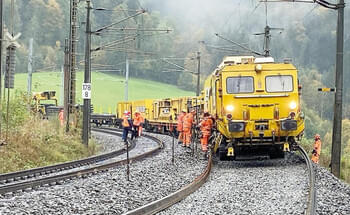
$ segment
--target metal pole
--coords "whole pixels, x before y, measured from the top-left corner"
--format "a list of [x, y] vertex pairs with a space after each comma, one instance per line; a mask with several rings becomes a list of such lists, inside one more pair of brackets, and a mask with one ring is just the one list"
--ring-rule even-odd
[[338, 11], [337, 34], [337, 39], [336, 62], [336, 76], [335, 80], [336, 88], [335, 99], [334, 112], [333, 127], [332, 148], [331, 167], [331, 171], [336, 177], [340, 178], [340, 171], [341, 149], [341, 143], [342, 121], [342, 102], [343, 80], [343, 46], [344, 40], [343, 42], [344, 32], [344, 0], [339, 0], [338, 7], [339, 5]]
[[2, 105], [1, 101], [2, 81], [2, 50], [3, 32], [3, 0], [0, 0], [0, 141], [1, 139], [1, 134], [2, 114]]
[[69, 115], [70, 113], [69, 106], [70, 86], [70, 78], [69, 59], [69, 43], [67, 37], [65, 40], [65, 49], [64, 68], [64, 118], [66, 121], [66, 132], [70, 131], [69, 130]]
[[32, 59], [33, 51], [33, 38], [30, 38], [29, 42], [29, 46], [28, 63], [28, 77], [27, 88], [28, 96], [31, 96], [32, 88], [32, 67], [33, 57]]
[[12, 37], [13, 35], [14, 37], [14, 0], [11, 0], [11, 20], [10, 18], [11, 22], [10, 27]]
[[[9, 105], [10, 99], [10, 79], [9, 74], [10, 76], [10, 72], [8, 69], [7, 77], [8, 75], [7, 82], [8, 86], [7, 91], [7, 118], [6, 135], [5, 142], [8, 143], [9, 124], [9, 109], [10, 103]], [[11, 32], [12, 38], [14, 35], [14, 0], [11, 0]], [[12, 47], [11, 49], [11, 45], [9, 48], [11, 53]], [[9, 56], [11, 60], [11, 55], [10, 53]]]
[[64, 90], [65, 76], [64, 65], [61, 65], [61, 84], [60, 97], [60, 101], [59, 105], [62, 106], [64, 106], [64, 94], [65, 88]]
[[[86, 37], [85, 58], [85, 68], [84, 79], [84, 83], [91, 83], [91, 72], [90, 68], [91, 48], [91, 39], [90, 18], [90, 8], [91, 10], [90, 4], [90, 0], [86, 0], [87, 5], [87, 9], [86, 28]], [[83, 121], [83, 133], [82, 137], [83, 141], [83, 144], [88, 145], [89, 137], [89, 133], [90, 113], [90, 109], [91, 99], [89, 98], [84, 98], [84, 102]]]
[[196, 96], [199, 96], [200, 94], [200, 53], [198, 50], [197, 55], [198, 65], [197, 80], [197, 87]]
[[172, 141], [172, 164], [174, 164], [174, 148], [175, 136], [174, 129], [172, 132], [172, 138], [173, 136]]
[[126, 56], [126, 72], [125, 87], [125, 101], [128, 101], [128, 87], [129, 71], [129, 63], [128, 56]]
[[195, 132], [196, 136], [195, 137], [195, 152], [197, 155], [197, 144], [198, 144], [197, 142], [199, 138], [197, 137], [199, 137], [198, 132], [196, 128], [196, 127], [199, 123], [199, 116], [198, 118], [199, 111], [198, 102], [198, 98], [196, 98], [196, 104], [195, 102], [196, 106], [196, 119]]
[[264, 49], [264, 56], [266, 57], [270, 56], [270, 39], [271, 41], [270, 27], [266, 25], [265, 30], [264, 47], [265, 51]]
[[130, 176], [129, 162], [130, 164], [129, 159], [129, 141], [126, 142], [126, 146], [127, 154], [126, 152], [127, 156], [127, 181], [131, 180], [130, 179], [129, 174]]

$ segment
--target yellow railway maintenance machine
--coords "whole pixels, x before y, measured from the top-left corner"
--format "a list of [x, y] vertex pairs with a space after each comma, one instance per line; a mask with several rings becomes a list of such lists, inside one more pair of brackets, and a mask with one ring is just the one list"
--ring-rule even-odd
[[[53, 109], [57, 109], [58, 101], [57, 103], [56, 92], [54, 91], [45, 91], [43, 92], [33, 92], [32, 103], [32, 107], [33, 111], [39, 113], [43, 115], [43, 119], [44, 118], [48, 119], [50, 113], [53, 112], [58, 112], [57, 110], [53, 110]], [[51, 108], [51, 109], [49, 108], [50, 106]]]
[[293, 150], [297, 140], [303, 135], [304, 127], [304, 117], [300, 107], [300, 92], [301, 88], [298, 79], [298, 72], [294, 66], [289, 62], [281, 63], [275, 63], [273, 57], [257, 58], [250, 56], [236, 56], [232, 57], [225, 57], [223, 61], [205, 82], [204, 93], [204, 110], [216, 117], [216, 124], [217, 130], [214, 141], [214, 152], [218, 152], [220, 159], [234, 159], [238, 160], [242, 159], [277, 158], [284, 156], [284, 151]]

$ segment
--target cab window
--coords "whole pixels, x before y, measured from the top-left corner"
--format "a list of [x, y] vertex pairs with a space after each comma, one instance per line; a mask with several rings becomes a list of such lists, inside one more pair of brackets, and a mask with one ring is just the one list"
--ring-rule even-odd
[[250, 93], [254, 92], [254, 81], [253, 77], [247, 76], [240, 76], [238, 77], [228, 77], [226, 83], [227, 92], [228, 94], [245, 93]]
[[289, 75], [278, 75], [274, 76], [266, 76], [265, 81], [266, 79], [266, 91], [269, 92], [289, 92], [293, 91], [293, 77]]

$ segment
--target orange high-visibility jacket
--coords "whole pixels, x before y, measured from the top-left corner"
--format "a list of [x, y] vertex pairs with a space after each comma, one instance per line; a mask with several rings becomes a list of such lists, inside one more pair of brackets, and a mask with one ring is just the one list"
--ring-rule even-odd
[[128, 118], [129, 117], [125, 116], [123, 118], [122, 126], [125, 127], [130, 127], [129, 120], [128, 122]]
[[137, 114], [134, 119], [133, 121], [133, 125], [136, 126], [140, 126], [142, 122], [143, 124], [144, 120], [141, 114]]
[[321, 140], [317, 140], [316, 142], [315, 140], [314, 147], [315, 151], [316, 149], [317, 155], [320, 155], [321, 151], [321, 143], [322, 145]]
[[212, 119], [208, 118], [204, 118], [201, 122], [200, 125], [200, 129], [204, 137], [205, 136], [210, 136], [213, 123]]
[[179, 118], [178, 116], [177, 127], [177, 131], [181, 131], [179, 132], [183, 131], [183, 123], [184, 117], [186, 113], [182, 113], [184, 112], [180, 113]]
[[187, 131], [191, 129], [194, 117], [192, 113], [188, 113], [184, 116], [183, 123], [183, 128], [184, 132], [186, 129]]

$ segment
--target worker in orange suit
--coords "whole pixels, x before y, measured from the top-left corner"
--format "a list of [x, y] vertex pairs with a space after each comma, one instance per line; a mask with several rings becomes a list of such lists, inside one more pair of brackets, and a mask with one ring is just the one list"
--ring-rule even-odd
[[183, 119], [183, 142], [184, 140], [183, 145], [185, 147], [190, 148], [192, 132], [192, 128], [195, 112], [195, 110], [190, 111], [192, 112], [186, 114]]
[[[124, 142], [128, 142], [127, 141], [128, 132], [131, 131], [132, 133], [132, 124], [131, 115], [130, 117], [131, 113], [129, 111], [125, 111], [124, 114], [122, 123], [123, 129], [123, 134], [122, 138]], [[131, 135], [131, 139], [133, 139], [133, 135]]]
[[208, 141], [211, 134], [211, 130], [213, 125], [213, 121], [211, 118], [209, 113], [208, 112], [204, 112], [203, 117], [199, 125], [201, 132], [201, 140], [200, 138], [202, 150], [204, 152], [204, 156], [206, 159], [206, 154], [208, 150]]
[[179, 115], [177, 121], [177, 130], [179, 134], [178, 137], [178, 144], [183, 144], [184, 139], [183, 128], [183, 122], [184, 116], [185, 116], [187, 112], [186, 109], [183, 109], [181, 113]]
[[321, 135], [317, 134], [315, 136], [314, 148], [312, 152], [312, 161], [317, 164], [319, 163], [319, 159], [321, 151], [321, 147], [322, 143], [321, 142], [320, 136]]
[[144, 120], [141, 114], [139, 113], [141, 112], [135, 112], [134, 118], [133, 121], [133, 125], [134, 131], [133, 133], [136, 138], [140, 136], [141, 136], [142, 128], [142, 124], [144, 121]]
[[64, 126], [64, 111], [65, 110], [61, 109], [58, 116], [60, 123], [61, 126]]
[[139, 117], [140, 125], [138, 129], [138, 136], [140, 137], [142, 134], [143, 126], [144, 122], [144, 118], [141, 113], [139, 113]]

